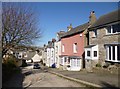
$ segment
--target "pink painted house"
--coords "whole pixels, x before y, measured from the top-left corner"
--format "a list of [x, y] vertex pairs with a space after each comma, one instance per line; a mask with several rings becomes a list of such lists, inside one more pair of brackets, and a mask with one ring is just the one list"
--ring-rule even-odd
[[74, 28], [73, 29], [71, 23], [69, 27], [68, 26], [68, 30], [61, 38], [61, 48], [60, 63], [62, 67], [63, 65], [63, 69], [66, 70], [75, 71], [79, 71], [82, 67], [83, 69], [83, 63], [84, 51], [84, 47], [87, 42], [86, 41], [85, 32], [87, 29], [89, 25], [89, 23], [85, 23], [85, 24], [78, 26]]

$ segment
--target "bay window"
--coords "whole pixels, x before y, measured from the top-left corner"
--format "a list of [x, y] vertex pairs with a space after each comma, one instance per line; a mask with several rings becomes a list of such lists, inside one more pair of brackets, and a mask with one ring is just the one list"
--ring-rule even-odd
[[109, 61], [116, 62], [120, 62], [120, 45], [108, 45], [110, 46], [106, 46], [106, 60]]

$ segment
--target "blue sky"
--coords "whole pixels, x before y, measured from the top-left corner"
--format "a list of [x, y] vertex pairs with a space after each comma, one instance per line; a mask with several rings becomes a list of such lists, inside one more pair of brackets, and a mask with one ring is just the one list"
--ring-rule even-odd
[[117, 9], [118, 7], [118, 3], [116, 2], [34, 2], [28, 3], [29, 2], [25, 3], [21, 3], [21, 5], [28, 7], [28, 6], [32, 8], [38, 15], [37, 19], [39, 20], [39, 27], [43, 32], [43, 36], [40, 40], [35, 43], [35, 45], [39, 46], [43, 46], [43, 44], [47, 44], [47, 42], [53, 38], [56, 38], [56, 33], [60, 31], [60, 30], [67, 31], [67, 27], [71, 22], [72, 24], [72, 26], [75, 27], [79, 25], [83, 24], [89, 21], [90, 10], [91, 11], [93, 11], [94, 9], [97, 18], [98, 18], [102, 15], [106, 14]]

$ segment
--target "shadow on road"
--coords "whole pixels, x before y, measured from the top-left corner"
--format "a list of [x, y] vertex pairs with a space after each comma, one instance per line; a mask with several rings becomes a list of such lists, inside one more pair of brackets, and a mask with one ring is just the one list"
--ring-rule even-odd
[[2, 87], [3, 89], [12, 88], [18, 88], [23, 89], [23, 81], [25, 77], [23, 73], [22, 75], [22, 71], [19, 67], [19, 72], [12, 74], [14, 75], [8, 76], [11, 78], [7, 79], [8, 80], [3, 82], [2, 80]]
[[117, 87], [106, 82], [102, 82], [104, 81], [101, 82], [104, 87], [101, 89], [120, 89], [120, 87]]

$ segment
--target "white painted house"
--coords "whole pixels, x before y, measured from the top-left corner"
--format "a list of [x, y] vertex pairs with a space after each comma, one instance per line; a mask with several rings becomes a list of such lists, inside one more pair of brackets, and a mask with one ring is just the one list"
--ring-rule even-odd
[[55, 49], [55, 58], [56, 68], [60, 68], [61, 62], [61, 40], [60, 40], [62, 35], [66, 32], [63, 31], [59, 31], [61, 32], [57, 32], [56, 38], [57, 40], [55, 43], [54, 47]]
[[98, 53], [99, 55], [98, 51], [99, 53], [98, 49], [98, 45], [89, 45], [85, 47], [85, 55], [86, 69], [87, 69], [91, 67], [92, 65], [96, 66], [92, 63], [97, 63], [98, 61], [99, 56]]
[[56, 68], [59, 68], [60, 66], [60, 61], [61, 49], [61, 41], [57, 41], [56, 43], [55, 41], [55, 48], [54, 46], [55, 50], [55, 58]]
[[45, 65], [47, 61], [47, 46], [45, 44], [42, 51], [42, 60]]
[[36, 54], [32, 57], [33, 62], [40, 62], [41, 61], [41, 57], [36, 50]]
[[52, 39], [52, 41], [49, 41], [47, 47], [47, 55], [46, 66], [51, 67], [52, 67], [52, 66], [55, 62], [55, 52], [54, 47], [55, 39]]

